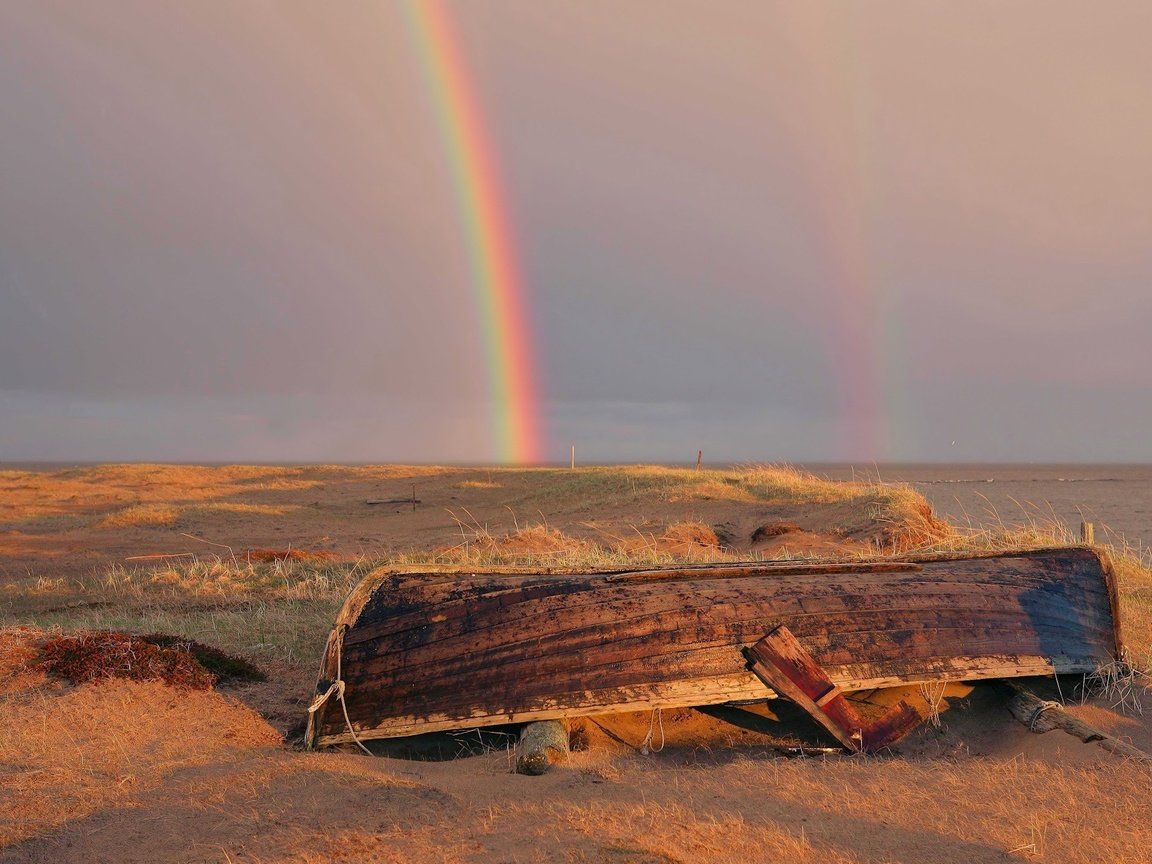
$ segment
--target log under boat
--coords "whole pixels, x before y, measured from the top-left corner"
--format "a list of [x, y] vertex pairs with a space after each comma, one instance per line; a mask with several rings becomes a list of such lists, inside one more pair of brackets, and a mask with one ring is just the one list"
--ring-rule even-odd
[[664, 707], [695, 706], [772, 698], [776, 695], [750, 660], [766, 635], [779, 630], [840, 693], [917, 683], [1092, 672], [1122, 655], [1115, 582], [1110, 561], [1088, 546], [969, 557], [943, 556], [897, 561], [825, 563], [772, 562], [590, 572], [378, 572], [367, 577], [347, 598], [326, 646], [306, 738], [312, 747], [446, 730]]

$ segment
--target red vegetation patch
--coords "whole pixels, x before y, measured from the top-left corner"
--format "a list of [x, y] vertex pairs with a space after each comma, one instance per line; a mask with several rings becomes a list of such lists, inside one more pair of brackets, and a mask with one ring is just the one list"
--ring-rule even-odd
[[246, 554], [247, 560], [251, 562], [264, 563], [279, 561], [315, 561], [332, 560], [337, 557], [334, 553], [322, 551], [311, 551], [296, 549], [277, 550], [273, 549], [247, 549]]
[[40, 646], [42, 660], [40, 665], [48, 674], [66, 679], [75, 684], [114, 677], [138, 680], [160, 680], [172, 686], [194, 689], [211, 689], [216, 682], [216, 676], [209, 672], [186, 650], [158, 646], [140, 637], [118, 632], [94, 631], [51, 638]]
[[267, 677], [261, 670], [244, 658], [229, 654], [217, 648], [190, 639], [158, 633], [138, 637], [144, 641], [161, 648], [169, 648], [190, 653], [201, 666], [216, 677], [218, 683], [223, 684], [238, 681], [248, 681], [259, 682], [266, 681]]

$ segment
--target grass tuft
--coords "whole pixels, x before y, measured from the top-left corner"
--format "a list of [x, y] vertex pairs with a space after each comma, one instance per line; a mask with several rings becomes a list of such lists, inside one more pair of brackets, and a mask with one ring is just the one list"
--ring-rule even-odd
[[180, 509], [174, 506], [162, 504], [141, 504], [127, 507], [109, 514], [100, 519], [95, 526], [99, 528], [148, 527], [166, 527], [174, 525], [180, 513]]

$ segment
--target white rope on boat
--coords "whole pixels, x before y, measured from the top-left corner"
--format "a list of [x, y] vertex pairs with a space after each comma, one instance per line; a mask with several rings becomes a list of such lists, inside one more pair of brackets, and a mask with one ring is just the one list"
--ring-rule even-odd
[[346, 685], [342, 678], [342, 660], [343, 638], [347, 625], [340, 625], [334, 633], [333, 647], [335, 651], [336, 661], [336, 677], [326, 692], [317, 696], [308, 708], [309, 714], [314, 714], [331, 696], [335, 695], [339, 701], [348, 731], [354, 743], [365, 753], [370, 756], [375, 755], [359, 739], [350, 720], [345, 700]]

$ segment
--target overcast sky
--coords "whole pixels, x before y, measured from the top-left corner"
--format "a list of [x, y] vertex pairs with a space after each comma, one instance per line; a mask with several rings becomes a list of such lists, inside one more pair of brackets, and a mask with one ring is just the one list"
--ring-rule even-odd
[[[549, 458], [618, 461], [748, 460], [1152, 461], [1152, 4], [1137, 2], [804, 2], [460, 0], [448, 3], [497, 157], [534, 322]], [[495, 458], [479, 324], [451, 177], [412, 35], [392, 0], [9, 1], [0, 4], [0, 460], [486, 461]]]

